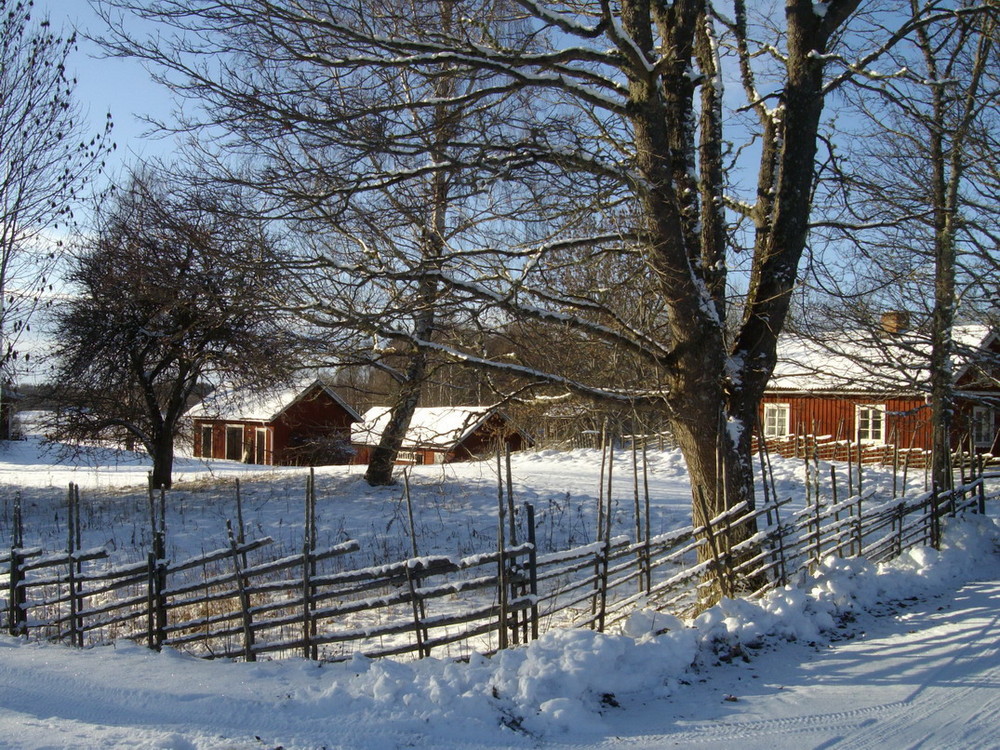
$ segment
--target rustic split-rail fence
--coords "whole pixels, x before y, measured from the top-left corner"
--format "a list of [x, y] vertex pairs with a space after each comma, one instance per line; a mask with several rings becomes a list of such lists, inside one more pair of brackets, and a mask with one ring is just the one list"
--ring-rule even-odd
[[[649, 534], [648, 493], [643, 510], [636, 483], [634, 536], [610, 536], [610, 499], [598, 525], [605, 530], [595, 543], [544, 554], [537, 552], [532, 506], [515, 507], [509, 483], [499, 482], [497, 546], [470, 557], [419, 556], [411, 520], [412, 557], [387, 564], [345, 570], [342, 561], [360, 546], [354, 540], [321, 549], [316, 546], [316, 494], [311, 475], [307, 481], [302, 552], [286, 556], [268, 555], [271, 538], [244, 540], [242, 510], [226, 547], [182, 561], [166, 559], [165, 495], [150, 493], [150, 521], [155, 534], [145, 561], [113, 566], [105, 549], [80, 549], [79, 489], [69, 486], [68, 548], [55, 554], [24, 546], [19, 506], [15, 504], [12, 548], [0, 556], [0, 576], [6, 576], [6, 626], [11, 634], [60, 641], [82, 647], [122, 639], [135, 640], [157, 650], [167, 646], [209, 658], [301, 658], [342, 661], [355, 655], [459, 658], [527, 643], [551, 627], [615, 628], [639, 607], [682, 615], [694, 612], [710, 596], [753, 596], [788, 583], [829, 555], [885, 561], [913, 546], [940, 542], [942, 519], [965, 512], [984, 513], [988, 497], [981, 470], [966, 477], [954, 491], [879, 499], [859, 482], [851, 491], [810, 492], [805, 507], [796, 508], [770, 491], [756, 510], [738, 505], [701, 526], [687, 526], [654, 537]], [[731, 544], [732, 530], [753, 520], [758, 531], [740, 544]]]

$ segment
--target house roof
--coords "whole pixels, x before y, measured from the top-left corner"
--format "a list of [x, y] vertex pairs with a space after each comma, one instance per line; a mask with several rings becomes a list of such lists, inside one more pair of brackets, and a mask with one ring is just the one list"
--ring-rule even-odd
[[[776, 364], [767, 391], [818, 393], [840, 392], [861, 393], [908, 394], [925, 392], [929, 381], [930, 341], [928, 336], [913, 332], [907, 333], [874, 335], [868, 331], [851, 331], [828, 335], [827, 339], [808, 338], [792, 334], [779, 337]], [[998, 336], [985, 325], [955, 326], [953, 333], [955, 348], [955, 381], [959, 380], [973, 362], [974, 354], [985, 350], [996, 342]]]
[[[498, 410], [496, 406], [456, 406], [452, 407], [420, 407], [415, 410], [402, 447], [406, 449], [423, 448], [437, 450], [449, 450], [463, 441]], [[364, 415], [361, 423], [352, 425], [352, 443], [363, 445], [377, 445], [389, 418], [391, 407], [371, 407]]]
[[225, 386], [216, 389], [201, 402], [190, 409], [185, 415], [189, 418], [240, 421], [273, 422], [290, 407], [303, 398], [316, 387], [336, 401], [357, 422], [363, 418], [341, 398], [334, 390], [318, 379], [292, 385], [277, 390], [256, 391]]

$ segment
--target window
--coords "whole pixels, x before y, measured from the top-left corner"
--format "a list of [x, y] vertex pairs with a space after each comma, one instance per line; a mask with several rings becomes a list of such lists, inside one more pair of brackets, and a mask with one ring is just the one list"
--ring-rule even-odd
[[397, 462], [420, 465], [424, 464], [424, 454], [420, 451], [400, 450], [397, 454]]
[[764, 405], [764, 438], [771, 438], [785, 437], [790, 434], [789, 423], [789, 415], [790, 411], [789, 404], [781, 403], [768, 403]]
[[971, 426], [972, 430], [973, 442], [976, 447], [991, 448], [996, 436], [995, 418], [993, 409], [989, 407], [974, 407], [972, 411], [972, 422]]
[[201, 438], [200, 457], [213, 458], [213, 429], [211, 425], [202, 425], [200, 429]]
[[859, 405], [856, 410], [857, 440], [862, 443], [882, 443], [884, 439], [884, 407], [879, 405]]
[[264, 465], [269, 463], [268, 458], [267, 443], [269, 430], [266, 428], [257, 428], [255, 431], [255, 448], [254, 463]]
[[243, 460], [243, 426], [227, 426], [225, 434], [226, 438], [226, 448], [225, 457], [229, 460], [239, 461]]

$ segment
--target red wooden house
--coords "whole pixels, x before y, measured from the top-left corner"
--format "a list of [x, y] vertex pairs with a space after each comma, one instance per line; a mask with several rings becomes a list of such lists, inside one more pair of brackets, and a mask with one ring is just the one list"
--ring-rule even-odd
[[[494, 452], [498, 444], [507, 444], [513, 452], [531, 445], [527, 435], [515, 427], [507, 415], [497, 407], [469, 406], [453, 407], [422, 407], [416, 409], [397, 459], [399, 464], [432, 464], [466, 460]], [[373, 407], [366, 412], [362, 421], [352, 427], [352, 441], [355, 452], [354, 462], [361, 464], [368, 462], [372, 448], [377, 445], [389, 417], [389, 407]]]
[[[885, 456], [894, 451], [929, 451], [932, 445], [932, 431], [928, 368], [930, 345], [928, 338], [905, 330], [905, 317], [884, 316], [882, 331], [877, 335], [854, 332], [831, 337], [827, 342], [784, 335], [779, 342], [777, 363], [759, 414], [761, 431], [772, 448], [782, 452], [800, 436], [810, 436], [822, 443], [859, 446], [871, 456]], [[1000, 338], [985, 326], [960, 326], [954, 330], [955, 356], [956, 411], [953, 427], [953, 449], [972, 443], [978, 452], [999, 453], [998, 432], [1000, 425], [1000, 366]]]
[[352, 424], [362, 418], [328, 386], [317, 380], [304, 386], [292, 387], [279, 392], [255, 393], [230, 389], [219, 389], [187, 413], [194, 425], [194, 454], [201, 457], [233, 460], [262, 465], [317, 465], [349, 463], [353, 453], [350, 448], [350, 432]]

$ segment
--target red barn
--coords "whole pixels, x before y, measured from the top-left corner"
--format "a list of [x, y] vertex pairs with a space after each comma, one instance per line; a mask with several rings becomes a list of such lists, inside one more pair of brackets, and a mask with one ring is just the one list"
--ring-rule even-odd
[[350, 448], [351, 425], [362, 418], [330, 388], [318, 379], [307, 385], [289, 388], [281, 392], [253, 393], [230, 389], [219, 389], [189, 411], [187, 415], [194, 422], [194, 454], [201, 457], [234, 460], [248, 463], [270, 465], [317, 465], [350, 463], [353, 453]]
[[[529, 438], [514, 426], [508, 416], [496, 407], [474, 406], [422, 407], [416, 409], [397, 459], [399, 464], [422, 464], [445, 463], [464, 460], [494, 452], [499, 444], [509, 445], [512, 451], [522, 450], [530, 444]], [[373, 407], [366, 412], [362, 421], [352, 427], [352, 443], [356, 452], [355, 463], [368, 463], [372, 447], [377, 446], [389, 417], [390, 407]]]
[[[931, 408], [929, 402], [929, 338], [905, 330], [897, 313], [883, 317], [883, 329], [877, 337], [861, 332], [831, 336], [826, 342], [786, 335], [779, 341], [778, 361], [761, 406], [760, 427], [771, 448], [783, 451], [798, 436], [813, 436], [821, 442], [860, 446], [871, 456], [888, 456], [894, 451], [928, 451], [932, 444]], [[959, 326], [954, 330], [956, 402], [952, 447], [974, 445], [977, 451], [997, 453], [1000, 406], [1000, 344], [996, 333], [983, 326]]]

